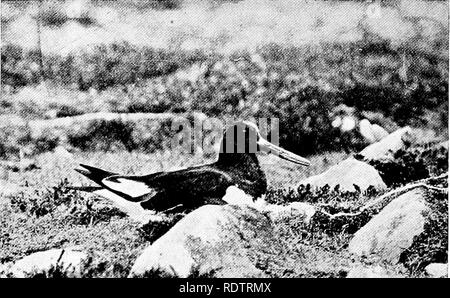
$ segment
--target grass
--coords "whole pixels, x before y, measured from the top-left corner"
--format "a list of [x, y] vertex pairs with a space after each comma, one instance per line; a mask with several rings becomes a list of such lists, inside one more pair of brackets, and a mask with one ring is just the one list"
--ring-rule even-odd
[[[141, 174], [184, 167], [203, 162], [212, 162], [214, 158], [193, 158], [189, 155], [180, 155], [175, 158], [167, 152], [148, 155], [140, 153], [126, 152], [107, 153], [101, 152], [80, 152], [68, 157], [49, 152], [35, 156], [39, 168], [30, 171], [9, 173], [10, 181], [24, 186], [22, 193], [6, 198], [0, 198], [0, 226], [3, 232], [0, 239], [1, 246], [0, 263], [9, 263], [33, 252], [54, 248], [81, 245], [93, 255], [92, 260], [85, 269], [83, 276], [104, 277], [126, 277], [135, 259], [143, 249], [163, 234], [183, 216], [174, 215], [159, 223], [153, 223], [142, 226], [132, 222], [122, 213], [103, 200], [94, 196], [75, 192], [66, 187], [69, 180], [71, 184], [89, 183], [72, 169], [81, 162], [128, 174]], [[285, 249], [274, 257], [261, 256], [261, 269], [273, 277], [345, 277], [348, 271], [355, 263], [345, 248], [355, 232], [366, 223], [377, 211], [373, 211], [348, 220], [330, 221], [320, 213], [315, 214], [310, 224], [304, 224], [295, 219], [275, 222], [275, 232]], [[353, 212], [380, 193], [369, 190], [363, 193], [355, 192], [343, 192], [325, 187], [315, 190], [300, 188], [299, 193], [291, 191], [302, 178], [323, 172], [333, 164], [347, 157], [345, 153], [330, 153], [311, 157], [314, 166], [306, 172], [294, 165], [279, 160], [274, 167], [274, 159], [266, 157], [261, 158], [269, 183], [269, 190], [265, 199], [271, 203], [283, 204], [294, 201], [303, 201], [311, 204], [328, 203], [327, 212]], [[433, 211], [426, 215], [428, 219], [425, 234], [415, 240], [413, 246], [403, 254], [402, 261], [409, 270], [407, 274], [420, 277], [424, 267], [431, 262], [445, 262], [446, 245], [442, 240], [449, 226], [446, 220], [447, 202], [444, 197], [432, 197], [426, 198]], [[416, 157], [431, 156], [429, 150], [413, 148], [408, 152]], [[429, 173], [441, 173], [442, 163], [436, 163]], [[388, 266], [389, 270], [397, 271], [397, 267]]]
[[[226, 56], [204, 52], [174, 52], [119, 43], [99, 46], [90, 51], [66, 57], [52, 56], [46, 57], [49, 61], [45, 74], [45, 81], [37, 85], [39, 72], [27, 69], [36, 63], [36, 55], [11, 46], [2, 47], [2, 77], [3, 83], [0, 113], [21, 115], [25, 120], [70, 116], [90, 112], [149, 113], [191, 113], [201, 111], [209, 117], [242, 119], [263, 118], [279, 118], [280, 144], [288, 150], [301, 154], [325, 152], [332, 148], [336, 151], [356, 151], [363, 148], [366, 143], [360, 134], [354, 131], [346, 134], [331, 124], [339, 112], [339, 107], [345, 105], [354, 109], [349, 115], [358, 119], [367, 118], [390, 130], [406, 125], [427, 126], [434, 129], [443, 135], [447, 134], [448, 78], [447, 61], [439, 58], [431, 69], [429, 63], [433, 58], [427, 56], [419, 58], [419, 54], [408, 57], [414, 66], [408, 69], [411, 79], [398, 77], [399, 69], [394, 70], [375, 63], [368, 66], [355, 61], [369, 61], [373, 55], [391, 58], [393, 65], [402, 60], [402, 51], [385, 42], [381, 42], [387, 49], [374, 54], [365, 52], [360, 49], [374, 44], [370, 41], [341, 44], [325, 44], [290, 47], [273, 44], [265, 45], [256, 53], [244, 52]], [[128, 140], [134, 129], [120, 122], [97, 122], [92, 129], [69, 137], [69, 142], [83, 150], [95, 146], [89, 139], [99, 139], [96, 134], [105, 135], [105, 131], [116, 132], [125, 139], [120, 141], [127, 150], [158, 145], [157, 140]], [[21, 76], [23, 71], [23, 83], [9, 82], [10, 77]], [[105, 143], [98, 145], [108, 150], [111, 142], [106, 136]], [[236, 57], [247, 58], [236, 62]]]
[[[2, 232], [1, 241], [0, 263], [11, 262], [34, 252], [48, 249], [79, 245], [94, 253], [99, 261], [86, 271], [87, 275], [115, 277], [125, 277], [141, 250], [172, 226], [180, 217], [175, 216], [159, 224], [149, 224], [142, 227], [134, 223], [103, 200], [94, 196], [68, 190], [65, 186], [69, 180], [71, 184], [90, 183], [72, 169], [81, 162], [129, 174], [139, 174], [179, 168], [197, 163], [213, 161], [213, 159], [192, 158], [188, 155], [176, 157], [159, 153], [149, 155], [136, 153], [122, 152], [118, 153], [86, 152], [75, 153], [71, 160], [49, 152], [35, 156], [40, 169], [23, 172], [14, 172], [9, 174], [10, 182], [26, 186], [23, 193], [10, 198], [0, 197], [0, 224]], [[315, 166], [306, 173], [291, 164], [279, 162], [278, 170], [271, 164], [262, 163], [267, 172], [269, 183], [274, 187], [280, 187], [284, 185], [292, 185], [307, 174], [320, 172], [329, 166], [329, 161], [323, 156], [312, 157], [316, 161]], [[337, 162], [341, 154], [331, 154]]]
[[[429, 11], [440, 12], [441, 3], [424, 2], [422, 8], [413, 7], [408, 13], [420, 13], [421, 17], [436, 25], [428, 27], [398, 12], [399, 8], [383, 5], [383, 21], [392, 22], [397, 26], [415, 27], [416, 36], [393, 36], [390, 28], [378, 27], [378, 22], [365, 15], [367, 3], [283, 2], [264, 1], [251, 4], [248, 0], [231, 4], [226, 2], [208, 9], [203, 6], [188, 7], [172, 10], [156, 10], [145, 8], [140, 12], [127, 4], [113, 23], [104, 24], [97, 28], [79, 27], [80, 33], [85, 36], [92, 31], [117, 30], [117, 24], [141, 20], [135, 14], [148, 17], [142, 18], [146, 23], [133, 24], [133, 33], [139, 31], [139, 42], [127, 40], [131, 29], [126, 26], [119, 34], [124, 39], [113, 41], [96, 38], [94, 43], [81, 43], [75, 48], [63, 53], [52, 48], [52, 41], [44, 38], [48, 33], [67, 36], [62, 25], [58, 29], [42, 27], [43, 65], [41, 70], [39, 51], [9, 39], [2, 47], [2, 97], [0, 101], [0, 113], [19, 115], [26, 119], [54, 118], [103, 111], [126, 113], [149, 112], [189, 113], [200, 111], [210, 117], [247, 119], [254, 118], [278, 118], [280, 122], [280, 144], [289, 150], [302, 154], [325, 152], [332, 148], [336, 151], [358, 150], [366, 144], [359, 134], [344, 135], [341, 130], [332, 127], [332, 122], [338, 113], [337, 108], [342, 104], [353, 108], [352, 116], [374, 120], [389, 130], [406, 125], [426, 125], [446, 135], [448, 129], [448, 65], [447, 18], [442, 19], [442, 14], [431, 15]], [[81, 135], [72, 136], [69, 141], [80, 145], [82, 150], [96, 146], [88, 140], [104, 134], [113, 125], [120, 135], [130, 135], [131, 129], [120, 123], [97, 123], [98, 128]], [[143, 36], [157, 29], [172, 32], [182, 30], [157, 47]], [[179, 42], [208, 44], [205, 40], [221, 39], [215, 35], [224, 36], [224, 44], [206, 48], [202, 46], [185, 49], [171, 47]], [[52, 7], [45, 18], [64, 21], [64, 11]], [[203, 36], [208, 29], [199, 21], [206, 19], [215, 19], [209, 38]], [[352, 31], [353, 38], [346, 39], [338, 37], [339, 28]], [[129, 150], [144, 146], [123, 140], [124, 146]], [[254, 32], [264, 29], [275, 39], [265, 38]], [[30, 17], [27, 12], [17, 16], [17, 22]], [[16, 27], [7, 23], [5, 37]], [[233, 50], [223, 51], [235, 37]], [[5, 151], [9, 144], [0, 144], [0, 152]], [[259, 16], [277, 15], [280, 20]], [[69, 49], [73, 42], [65, 42], [64, 49]], [[253, 44], [250, 36], [262, 39]], [[312, 29], [312, 34], [295, 38]], [[249, 8], [253, 5], [259, 8], [259, 13]], [[193, 12], [199, 18], [185, 17]], [[150, 145], [158, 144], [156, 140], [149, 140]], [[349, 12], [354, 13], [354, 19], [348, 17]], [[152, 40], [161, 33], [151, 34]], [[322, 34], [327, 38], [312, 38]], [[6, 11], [15, 9], [6, 5]], [[299, 21], [299, 14], [306, 18]], [[425, 34], [429, 28], [433, 34]], [[131, 19], [122, 19], [127, 14]], [[110, 149], [108, 144], [100, 146]], [[290, 36], [293, 40], [283, 40]]]

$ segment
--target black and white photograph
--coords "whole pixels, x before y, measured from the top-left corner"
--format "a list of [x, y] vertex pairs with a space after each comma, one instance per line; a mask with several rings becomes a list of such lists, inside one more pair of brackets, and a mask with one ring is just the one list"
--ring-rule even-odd
[[[449, 0], [1, 0], [0, 181], [0, 278], [100, 279], [174, 279], [173, 292], [205, 294], [278, 292], [274, 279], [448, 278]], [[243, 282], [225, 282], [237, 278]]]

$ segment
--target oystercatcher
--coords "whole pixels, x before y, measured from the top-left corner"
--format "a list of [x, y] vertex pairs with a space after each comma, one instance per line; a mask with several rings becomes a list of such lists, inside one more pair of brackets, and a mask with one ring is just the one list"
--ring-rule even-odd
[[262, 152], [275, 154], [284, 159], [305, 166], [311, 165], [308, 160], [271, 143], [262, 137], [258, 128], [252, 123], [244, 121], [235, 123], [225, 130], [221, 144], [218, 160], [211, 164], [192, 167], [183, 170], [168, 172], [161, 172], [139, 176], [123, 175], [82, 164], [76, 170], [98, 184], [98, 187], [81, 187], [77, 189], [92, 192], [108, 197], [120, 197], [128, 201], [140, 203], [143, 208], [167, 213], [173, 210], [191, 210], [205, 204], [225, 204], [226, 202], [222, 200], [229, 186], [235, 186], [255, 199], [264, 194], [267, 188], [267, 180], [256, 156], [256, 152]]

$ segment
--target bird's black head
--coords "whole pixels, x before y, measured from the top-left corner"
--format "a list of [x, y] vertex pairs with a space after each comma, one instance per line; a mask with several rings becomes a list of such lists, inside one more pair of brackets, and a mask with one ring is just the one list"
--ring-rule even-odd
[[237, 122], [225, 129], [223, 138], [221, 143], [219, 157], [219, 162], [224, 161], [230, 162], [233, 160], [236, 162], [243, 158], [245, 155], [257, 162], [255, 153], [269, 153], [274, 154], [282, 158], [301, 165], [307, 166], [311, 164], [307, 159], [290, 152], [265, 140], [262, 136], [257, 126], [251, 122], [243, 121], [241, 122]]
[[224, 130], [223, 138], [221, 143], [220, 150], [220, 154], [250, 153], [255, 154], [258, 150], [258, 146], [257, 142], [260, 137], [260, 134], [257, 126], [250, 122], [246, 122], [237, 122], [231, 125]]
[[256, 153], [262, 152], [275, 154], [282, 158], [286, 159], [301, 165], [309, 165], [309, 161], [304, 158], [283, 149], [269, 142], [262, 137], [258, 128], [255, 124], [248, 122], [237, 122], [225, 129], [224, 136], [221, 143], [221, 147], [218, 160], [216, 164], [220, 169], [225, 171], [232, 176], [237, 186], [248, 194], [256, 198], [265, 193], [267, 188], [267, 182], [264, 171], [261, 168]]

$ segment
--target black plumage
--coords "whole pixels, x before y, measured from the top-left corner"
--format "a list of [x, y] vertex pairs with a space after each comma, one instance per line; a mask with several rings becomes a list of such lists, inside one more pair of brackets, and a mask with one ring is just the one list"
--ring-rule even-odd
[[140, 203], [143, 208], [158, 211], [168, 211], [174, 208], [191, 209], [207, 204], [226, 204], [222, 199], [226, 192], [227, 188], [234, 185], [254, 198], [258, 198], [266, 192], [267, 186], [267, 180], [256, 156], [256, 152], [263, 151], [277, 154], [281, 157], [303, 165], [310, 164], [307, 160], [270, 143], [262, 138], [257, 127], [249, 122], [239, 122], [227, 128], [222, 139], [220, 153], [217, 161], [211, 164], [193, 167], [182, 170], [169, 172], [162, 172], [139, 176], [121, 175], [82, 164], [78, 171], [104, 188], [129, 201]]

